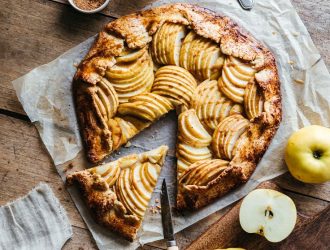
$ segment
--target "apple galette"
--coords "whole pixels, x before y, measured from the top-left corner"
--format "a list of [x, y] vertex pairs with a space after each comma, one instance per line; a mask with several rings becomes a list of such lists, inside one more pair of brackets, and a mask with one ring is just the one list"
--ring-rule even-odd
[[120, 234], [130, 241], [134, 239], [141, 224], [150, 199], [157, 182], [158, 177], [168, 149], [167, 146], [162, 146], [156, 149], [139, 154], [134, 154], [122, 157], [118, 160], [68, 175], [67, 182], [70, 185], [77, 183], [88, 207], [96, 221], [101, 224]]
[[261, 43], [227, 17], [218, 15], [206, 9], [191, 4], [173, 4], [159, 7], [125, 16], [107, 24], [99, 34], [91, 49], [79, 66], [74, 78], [73, 88], [77, 114], [88, 159], [92, 162], [98, 162], [116, 150], [137, 134], [171, 110], [176, 109], [178, 113], [177, 166], [178, 189], [177, 204], [178, 209], [196, 209], [223, 195], [236, 186], [248, 180], [265, 151], [279, 126], [281, 119], [281, 102], [279, 78], [273, 54]]

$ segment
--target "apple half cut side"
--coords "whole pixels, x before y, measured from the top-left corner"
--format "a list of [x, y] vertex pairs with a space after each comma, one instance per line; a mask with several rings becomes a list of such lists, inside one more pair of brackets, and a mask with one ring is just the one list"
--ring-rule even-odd
[[284, 194], [271, 189], [256, 189], [251, 192], [243, 199], [239, 213], [239, 219], [241, 227], [248, 233], [256, 233], [265, 237], [269, 242], [279, 242], [288, 237], [293, 230], [295, 226], [297, 218], [297, 211], [294, 203], [291, 198]]

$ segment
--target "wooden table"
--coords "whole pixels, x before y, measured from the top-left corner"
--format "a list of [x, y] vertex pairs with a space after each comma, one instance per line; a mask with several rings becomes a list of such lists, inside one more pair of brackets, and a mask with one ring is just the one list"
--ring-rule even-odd
[[[109, 6], [102, 14], [86, 15], [77, 12], [64, 0], [26, 0], [14, 1], [0, 0], [0, 102], [0, 206], [25, 194], [41, 181], [46, 182], [50, 185], [68, 213], [74, 232], [73, 237], [65, 244], [64, 249], [95, 249], [96, 246], [91, 236], [68, 194], [54, 167], [52, 162], [40, 140], [35, 127], [30, 123], [15, 94], [11, 81], [40, 65], [49, 62], [70, 48], [85, 40], [99, 31], [103, 24], [121, 15], [141, 8], [153, 1], [149, 0], [139, 1], [127, 1], [113, 0]], [[303, 20], [328, 67], [330, 63], [330, 2], [326, 0], [313, 1], [305, 0], [293, 0], [294, 4]], [[277, 183], [291, 194], [307, 211], [320, 211], [330, 205], [330, 183], [321, 185], [305, 185], [294, 180], [288, 173], [276, 179]], [[178, 244], [182, 247], [188, 244], [205, 230], [209, 225], [220, 217], [227, 210], [224, 209], [185, 230], [177, 235]], [[322, 238], [330, 234], [328, 225], [327, 216], [318, 228], [316, 237]], [[161, 249], [165, 247], [162, 241], [148, 245], [144, 249]]]

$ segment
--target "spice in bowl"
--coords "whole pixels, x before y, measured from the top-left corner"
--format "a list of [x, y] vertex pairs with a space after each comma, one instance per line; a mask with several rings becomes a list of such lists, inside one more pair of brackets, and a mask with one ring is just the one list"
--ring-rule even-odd
[[103, 5], [106, 0], [73, 0], [74, 4], [80, 9], [88, 11], [93, 10], [98, 8], [102, 5]]

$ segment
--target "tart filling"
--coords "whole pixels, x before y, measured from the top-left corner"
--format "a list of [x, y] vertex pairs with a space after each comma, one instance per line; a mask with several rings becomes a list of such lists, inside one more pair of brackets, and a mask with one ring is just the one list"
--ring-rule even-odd
[[[186, 4], [174, 4], [159, 7], [122, 17], [106, 25], [76, 72], [73, 84], [77, 115], [88, 158], [92, 162], [99, 162], [126, 143], [133, 137], [173, 109], [178, 112], [177, 159], [177, 209], [197, 209], [204, 206], [248, 180], [268, 147], [280, 124], [282, 111], [281, 106], [280, 84], [274, 56], [271, 51], [227, 17], [220, 16], [210, 11], [194, 5]], [[104, 176], [111, 176], [108, 182], [114, 190], [109, 197], [116, 197], [117, 211], [126, 211], [130, 222], [141, 217], [149, 196], [144, 194], [150, 187], [158, 170], [146, 164], [139, 164], [133, 170], [124, 170], [108, 169]]]

